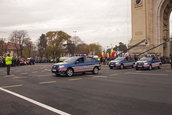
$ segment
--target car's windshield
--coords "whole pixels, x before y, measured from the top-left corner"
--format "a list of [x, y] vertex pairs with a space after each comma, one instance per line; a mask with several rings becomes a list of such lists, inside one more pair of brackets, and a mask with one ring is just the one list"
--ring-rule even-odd
[[67, 59], [63, 62], [67, 63], [70, 63], [76, 60], [78, 57], [71, 57]]
[[119, 57], [114, 60], [116, 61], [120, 61], [124, 60], [124, 57]]
[[151, 61], [153, 59], [150, 57], [143, 57], [139, 60], [142, 61]]

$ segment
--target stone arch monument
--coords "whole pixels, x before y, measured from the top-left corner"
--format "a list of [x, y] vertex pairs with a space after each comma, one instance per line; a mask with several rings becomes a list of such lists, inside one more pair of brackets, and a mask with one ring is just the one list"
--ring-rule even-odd
[[172, 0], [131, 0], [132, 12], [132, 39], [130, 40], [129, 47], [140, 42], [141, 41], [145, 40], [145, 41], [129, 51], [132, 54], [138, 54], [142, 52], [157, 46], [160, 44], [163, 44], [158, 47], [146, 53], [150, 54], [157, 54], [161, 56], [170, 56], [168, 55], [172, 54], [172, 44], [169, 42], [165, 42], [168, 41], [170, 37], [169, 31], [170, 27], [169, 29], [170, 21], [169, 23], [170, 16], [172, 9]]

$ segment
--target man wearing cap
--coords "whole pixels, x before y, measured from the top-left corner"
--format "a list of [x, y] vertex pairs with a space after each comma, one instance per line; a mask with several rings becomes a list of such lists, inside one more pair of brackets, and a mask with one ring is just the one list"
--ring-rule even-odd
[[12, 63], [12, 58], [9, 53], [8, 55], [7, 53], [6, 59], [5, 57], [5, 61], [7, 68], [7, 75], [10, 75], [10, 67]]

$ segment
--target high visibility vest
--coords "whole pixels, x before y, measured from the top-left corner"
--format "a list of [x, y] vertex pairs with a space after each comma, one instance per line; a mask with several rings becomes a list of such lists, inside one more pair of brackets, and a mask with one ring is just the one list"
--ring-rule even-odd
[[11, 65], [12, 63], [12, 57], [7, 56], [5, 59], [6, 65]]

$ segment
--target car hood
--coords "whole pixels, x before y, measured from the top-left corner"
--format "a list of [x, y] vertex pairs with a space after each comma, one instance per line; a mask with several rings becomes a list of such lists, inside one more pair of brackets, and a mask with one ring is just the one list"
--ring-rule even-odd
[[112, 60], [114, 61], [110, 61], [110, 63], [116, 63], [121, 61], [116, 61]]
[[56, 63], [52, 65], [67, 65], [71, 63], [60, 62], [62, 63]]
[[146, 63], [148, 61], [137, 61], [137, 63]]

